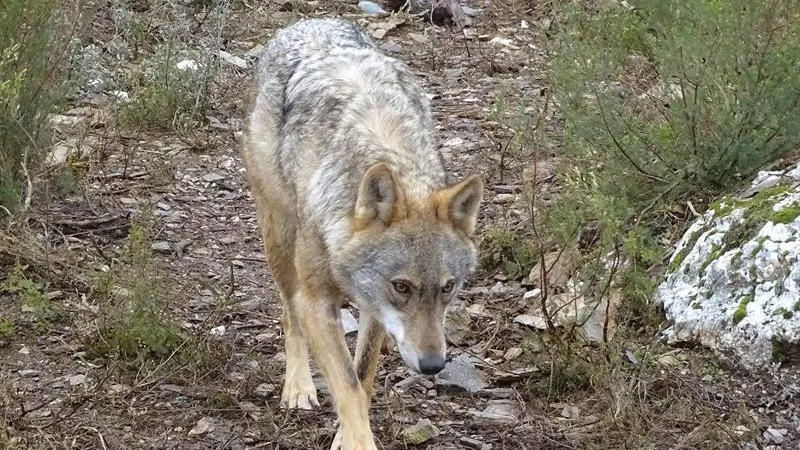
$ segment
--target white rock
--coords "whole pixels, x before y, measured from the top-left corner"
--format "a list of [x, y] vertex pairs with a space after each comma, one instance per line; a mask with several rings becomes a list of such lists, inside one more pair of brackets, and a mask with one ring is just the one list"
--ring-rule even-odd
[[82, 384], [85, 383], [86, 379], [86, 375], [82, 374], [78, 374], [68, 377], [68, 381], [71, 386], [77, 386]]
[[[787, 173], [760, 173], [752, 183], [751, 191], [759, 186], [768, 186], [753, 197], [743, 200], [725, 200], [696, 220], [678, 243], [670, 262], [670, 272], [655, 293], [655, 301], [663, 306], [672, 325], [664, 332], [671, 342], [696, 341], [714, 350], [723, 357], [729, 357], [746, 369], [752, 370], [763, 369], [773, 363], [773, 343], [800, 344], [800, 217], [793, 216], [800, 203], [800, 165]], [[777, 184], [788, 186], [788, 190], [774, 189]], [[771, 182], [780, 175], [780, 183]], [[775, 211], [784, 211], [783, 215], [775, 215]]]
[[245, 69], [249, 66], [246, 60], [222, 50], [221, 49], [218, 53], [219, 58], [223, 61], [227, 63], [243, 69]]
[[186, 59], [181, 61], [176, 64], [176, 67], [180, 70], [184, 70], [184, 71], [188, 70], [195, 71], [199, 68], [199, 66], [196, 61], [190, 59]]

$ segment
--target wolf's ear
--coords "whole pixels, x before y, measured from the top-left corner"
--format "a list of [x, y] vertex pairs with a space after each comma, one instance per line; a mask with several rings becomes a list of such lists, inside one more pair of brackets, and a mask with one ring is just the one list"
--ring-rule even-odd
[[355, 210], [356, 228], [363, 229], [378, 220], [387, 225], [398, 212], [398, 208], [404, 204], [403, 193], [393, 174], [387, 165], [381, 162], [374, 165], [365, 172], [360, 185]]
[[439, 200], [437, 212], [439, 218], [449, 222], [469, 236], [473, 233], [476, 225], [479, 209], [483, 195], [483, 182], [477, 175], [473, 175], [455, 185], [445, 189], [439, 192]]

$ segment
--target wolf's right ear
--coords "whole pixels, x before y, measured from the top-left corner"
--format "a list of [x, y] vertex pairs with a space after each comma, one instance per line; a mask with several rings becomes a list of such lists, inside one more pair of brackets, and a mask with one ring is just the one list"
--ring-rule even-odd
[[387, 226], [395, 216], [401, 214], [400, 208], [404, 205], [404, 198], [403, 193], [393, 174], [387, 165], [381, 162], [374, 165], [365, 172], [360, 185], [355, 208], [354, 225], [356, 229], [362, 229], [378, 221]]

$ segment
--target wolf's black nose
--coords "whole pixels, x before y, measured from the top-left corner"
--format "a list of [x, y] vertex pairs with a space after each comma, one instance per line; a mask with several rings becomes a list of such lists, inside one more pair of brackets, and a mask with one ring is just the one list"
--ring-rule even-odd
[[436, 355], [429, 355], [422, 357], [419, 361], [419, 366], [421, 373], [428, 375], [434, 375], [440, 372], [444, 368], [445, 364], [445, 360], [442, 356]]

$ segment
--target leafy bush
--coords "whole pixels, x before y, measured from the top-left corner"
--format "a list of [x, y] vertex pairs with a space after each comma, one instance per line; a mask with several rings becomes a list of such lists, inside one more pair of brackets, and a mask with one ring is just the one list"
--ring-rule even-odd
[[716, 194], [732, 187], [766, 165], [794, 150], [800, 142], [800, 5], [791, 0], [755, 3], [745, 0], [683, 0], [672, 2], [637, 0], [630, 9], [611, 1], [590, 12], [571, 4], [567, 9], [553, 48], [552, 78], [556, 97], [565, 120], [564, 147], [572, 166], [597, 175], [600, 191], [629, 200], [631, 208], [653, 208], [659, 199], [683, 198], [701, 192]]
[[58, 47], [62, 41], [57, 34], [56, 2], [52, 0], [4, 0], [0, 5], [0, 208], [11, 212], [18, 206], [22, 188], [29, 180], [29, 175], [46, 154], [46, 135], [42, 132], [47, 116], [63, 98], [63, 81], [57, 68], [58, 59], [64, 51]]
[[131, 226], [126, 248], [119, 259], [100, 279], [93, 296], [97, 302], [99, 312], [97, 333], [89, 347], [93, 356], [118, 358], [124, 360], [134, 360], [151, 357], [166, 358], [185, 340], [180, 328], [170, 320], [169, 313], [170, 302], [164, 279], [158, 273], [151, 252], [150, 225], [145, 218]]
[[557, 12], [551, 29], [555, 30], [548, 48], [553, 97], [564, 124], [560, 151], [564, 165], [558, 194], [547, 210], [546, 223], [552, 237], [562, 245], [575, 245], [575, 230], [591, 222], [601, 231], [592, 251], [600, 258], [612, 252], [624, 253], [626, 265], [619, 270], [626, 294], [646, 302], [652, 290], [652, 276], [648, 277], [645, 269], [663, 259], [664, 248], [672, 239], [676, 206], [690, 200], [701, 209], [718, 195], [734, 188], [771, 163], [800, 147], [800, 4], [787, 0], [768, 2], [701, 0], [633, 0], [626, 2], [602, 1], [590, 10], [583, 2], [568, 2]]
[[123, 128], [134, 129], [145, 129], [167, 131], [182, 131], [198, 127], [203, 120], [208, 100], [208, 86], [215, 73], [212, 59], [205, 58], [195, 63], [194, 67], [179, 68], [177, 64], [183, 60], [176, 52], [176, 43], [169, 40], [150, 57], [142, 61], [138, 70], [127, 81], [132, 92], [130, 101], [121, 102], [119, 112], [119, 123]]

